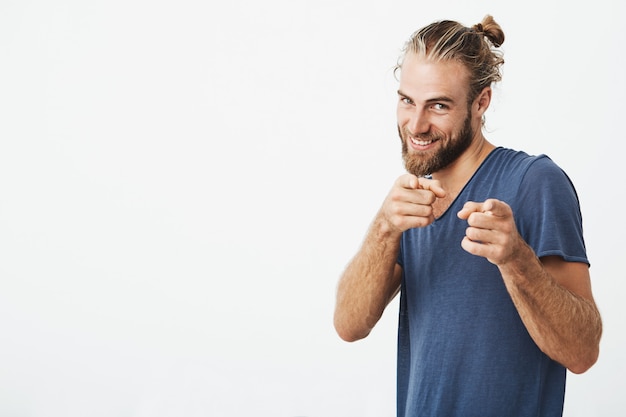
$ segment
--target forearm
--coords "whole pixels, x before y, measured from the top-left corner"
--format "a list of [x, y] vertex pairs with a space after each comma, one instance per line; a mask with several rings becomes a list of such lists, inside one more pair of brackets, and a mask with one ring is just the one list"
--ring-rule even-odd
[[571, 291], [559, 284], [527, 245], [523, 245], [519, 254], [510, 262], [499, 267], [508, 291], [529, 333], [540, 349], [550, 357], [575, 373], [582, 373], [594, 364], [597, 359], [602, 327], [600, 315], [592, 298], [586, 298]]
[[398, 292], [400, 285], [400, 274], [394, 273], [400, 244], [400, 234], [389, 229], [380, 219], [376, 219], [372, 225], [360, 250], [346, 268], [339, 281], [334, 319], [334, 325], [340, 337], [347, 341], [353, 341], [361, 339], [367, 336], [378, 321], [387, 305]]

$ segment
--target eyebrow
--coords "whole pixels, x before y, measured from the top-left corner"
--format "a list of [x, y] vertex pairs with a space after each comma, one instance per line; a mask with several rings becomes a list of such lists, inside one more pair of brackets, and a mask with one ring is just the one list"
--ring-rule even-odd
[[[440, 96], [438, 97], [434, 97], [426, 100], [426, 104], [437, 102], [455, 103], [453, 99], [447, 96]], [[411, 99], [412, 101], [416, 101], [408, 95], [404, 93], [400, 90], [397, 91], [397, 92], [399, 96], [400, 96]]]

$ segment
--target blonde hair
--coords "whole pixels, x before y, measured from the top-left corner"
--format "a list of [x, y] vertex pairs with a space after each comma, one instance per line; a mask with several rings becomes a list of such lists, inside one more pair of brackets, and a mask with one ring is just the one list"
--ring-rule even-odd
[[504, 63], [502, 53], [495, 49], [500, 47], [504, 41], [504, 34], [499, 24], [495, 22], [492, 16], [488, 15], [481, 22], [469, 28], [454, 21], [446, 20], [435, 22], [415, 32], [406, 43], [401, 56], [395, 68], [395, 72], [401, 70], [403, 58], [409, 53], [416, 54], [430, 60], [438, 61], [453, 60], [460, 62], [468, 69], [470, 76], [469, 102], [471, 103], [484, 88], [501, 80], [500, 66]]

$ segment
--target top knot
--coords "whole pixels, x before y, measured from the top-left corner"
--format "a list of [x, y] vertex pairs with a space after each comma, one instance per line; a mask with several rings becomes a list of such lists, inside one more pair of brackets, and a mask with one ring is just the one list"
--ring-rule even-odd
[[486, 15], [481, 22], [473, 26], [472, 29], [478, 34], [484, 36], [496, 47], [500, 47], [504, 41], [504, 34], [499, 24], [497, 24], [491, 15]]

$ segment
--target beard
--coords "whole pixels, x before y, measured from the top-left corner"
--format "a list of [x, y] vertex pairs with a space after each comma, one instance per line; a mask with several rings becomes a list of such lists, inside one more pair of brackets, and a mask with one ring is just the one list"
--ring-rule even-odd
[[474, 132], [471, 126], [471, 119], [468, 114], [461, 130], [452, 135], [450, 141], [444, 142], [445, 137], [442, 133], [436, 132], [414, 136], [415, 138], [426, 141], [435, 140], [441, 142], [441, 147], [436, 153], [426, 152], [409, 152], [408, 148], [409, 134], [406, 129], [402, 129], [398, 125], [398, 131], [402, 144], [402, 154], [406, 170], [410, 173], [418, 177], [432, 174], [445, 168], [452, 163], [469, 148], [473, 140]]

